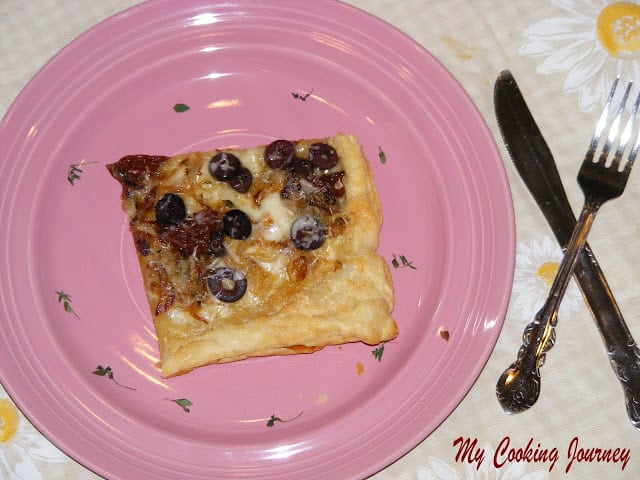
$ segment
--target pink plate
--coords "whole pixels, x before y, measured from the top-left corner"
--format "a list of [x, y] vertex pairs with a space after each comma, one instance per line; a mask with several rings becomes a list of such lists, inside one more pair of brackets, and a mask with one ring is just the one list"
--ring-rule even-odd
[[[512, 280], [515, 236], [510, 192], [499, 154], [483, 120], [462, 88], [434, 57], [389, 25], [354, 8], [334, 1], [234, 0], [229, 2], [156, 0], [132, 8], [94, 27], [56, 55], [22, 92], [2, 121], [0, 135], [1, 300], [0, 379], [15, 401], [36, 426], [60, 448], [92, 470], [110, 479], [203, 479], [226, 478], [292, 479], [361, 478], [384, 468], [431, 433], [456, 407], [482, 370], [502, 326]], [[355, 343], [307, 355], [259, 359], [205, 368], [177, 378], [162, 381], [157, 370], [157, 347], [124, 214], [120, 211], [119, 188], [104, 166], [128, 153], [172, 154], [188, 150], [261, 144], [276, 138], [322, 137], [339, 131], [357, 133], [371, 162], [385, 217], [379, 250], [391, 265], [397, 304], [394, 314], [401, 332], [397, 340], [375, 347]]]

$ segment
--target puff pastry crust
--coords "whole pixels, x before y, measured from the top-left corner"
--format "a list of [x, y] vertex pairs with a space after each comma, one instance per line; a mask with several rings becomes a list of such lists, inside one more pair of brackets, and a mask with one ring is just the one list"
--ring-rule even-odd
[[[273, 168], [265, 162], [265, 146], [246, 149], [225, 149], [224, 154], [232, 154], [251, 175], [251, 185], [238, 188], [212, 174], [210, 161], [223, 151], [195, 152], [172, 156], [129, 155], [106, 168], [122, 184], [122, 207], [127, 215], [158, 340], [163, 378], [178, 375], [207, 364], [231, 362], [253, 357], [309, 353], [330, 345], [358, 342], [374, 345], [394, 338], [399, 331], [391, 315], [394, 302], [390, 272], [386, 263], [376, 251], [382, 220], [381, 210], [369, 165], [355, 136], [339, 134], [329, 138], [294, 141], [295, 157], [304, 168]], [[212, 292], [209, 280], [212, 270], [230, 268], [246, 280], [246, 292], [236, 301], [220, 301]], [[291, 224], [302, 215], [317, 218], [323, 226], [324, 235], [321, 245], [305, 250], [292, 241]], [[212, 238], [220, 231], [226, 213], [239, 209], [250, 219], [251, 232], [245, 239], [226, 236], [212, 247]], [[183, 220], [161, 225], [156, 205], [167, 194], [179, 195], [184, 205]], [[330, 145], [337, 154], [338, 163], [327, 168], [310, 165], [309, 152], [313, 144]]]

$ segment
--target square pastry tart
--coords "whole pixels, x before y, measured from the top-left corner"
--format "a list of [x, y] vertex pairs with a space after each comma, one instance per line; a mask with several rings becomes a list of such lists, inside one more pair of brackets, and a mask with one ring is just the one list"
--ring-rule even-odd
[[328, 346], [360, 341], [372, 345], [395, 338], [399, 330], [391, 316], [394, 300], [389, 266], [376, 251], [383, 217], [369, 165], [355, 136], [339, 134], [329, 138], [306, 140], [277, 140], [265, 146], [188, 153], [172, 156], [128, 155], [107, 167], [112, 176], [122, 184], [122, 207], [127, 215], [159, 344], [162, 377], [171, 377], [207, 364], [231, 362], [254, 357], [308, 353]]

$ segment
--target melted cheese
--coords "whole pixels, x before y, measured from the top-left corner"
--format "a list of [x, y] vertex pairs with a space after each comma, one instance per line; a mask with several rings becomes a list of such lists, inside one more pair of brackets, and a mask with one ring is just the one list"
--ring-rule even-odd
[[232, 151], [239, 159], [244, 167], [250, 170], [254, 177], [260, 175], [264, 169], [264, 163], [263, 156], [264, 148], [250, 148], [250, 149], [239, 151], [234, 150]]
[[276, 242], [280, 242], [288, 240], [290, 236], [290, 231], [291, 225], [296, 218], [296, 214], [288, 208], [282, 200], [279, 194], [276, 192], [264, 198], [262, 201], [259, 209], [262, 213], [263, 229], [263, 235], [266, 240]]
[[286, 280], [286, 272], [290, 259], [288, 255], [282, 254], [284, 252], [274, 251], [266, 252], [258, 243], [246, 250], [245, 250], [245, 254], [259, 266], [263, 270], [276, 277], [274, 280], [280, 282]]

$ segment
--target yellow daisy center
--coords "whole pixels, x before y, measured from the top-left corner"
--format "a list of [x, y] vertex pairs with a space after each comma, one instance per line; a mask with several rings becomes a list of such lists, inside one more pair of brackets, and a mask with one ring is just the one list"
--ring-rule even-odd
[[7, 443], [16, 433], [18, 429], [19, 419], [19, 414], [17, 408], [9, 401], [0, 398], [0, 443]]
[[554, 280], [558, 270], [559, 266], [558, 262], [546, 262], [539, 267], [536, 272], [536, 275], [549, 287], [551, 286]]
[[640, 55], [640, 5], [634, 4], [627, 2], [618, 2], [607, 6], [601, 10], [598, 16], [596, 24], [597, 34], [598, 40], [606, 51], [612, 56], [618, 58], [628, 58]]

